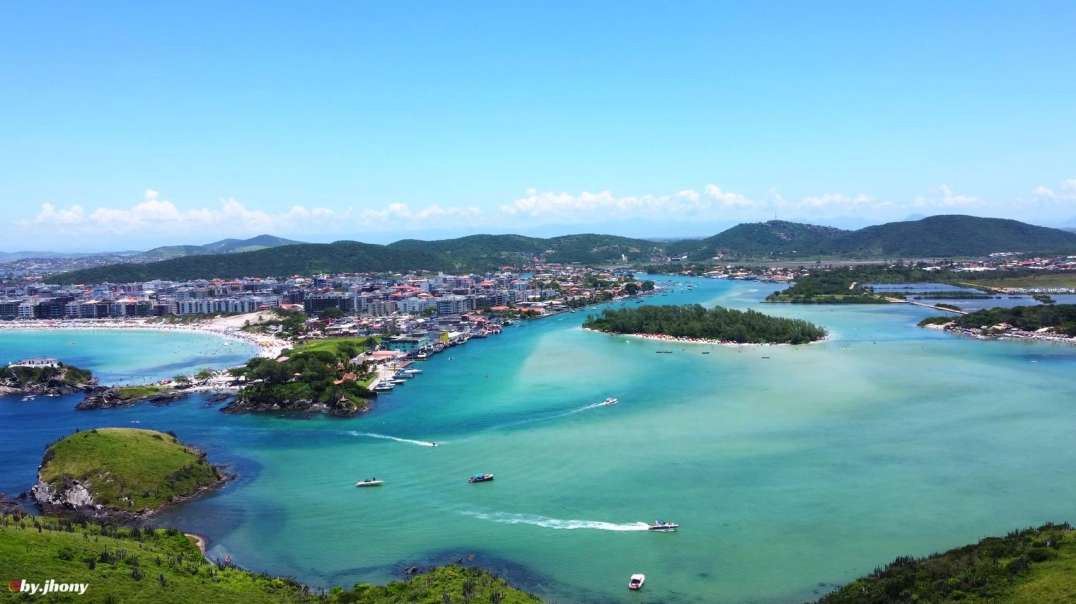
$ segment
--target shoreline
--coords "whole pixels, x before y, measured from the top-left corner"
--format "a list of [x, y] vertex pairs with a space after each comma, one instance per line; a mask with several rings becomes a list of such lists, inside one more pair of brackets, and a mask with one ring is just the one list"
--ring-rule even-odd
[[[611, 336], [629, 337], [647, 340], [679, 344], [709, 345], [713, 346], [740, 347], [783, 346], [798, 346], [803, 344], [795, 344], [784, 342], [774, 343], [766, 342], [742, 343], [729, 341], [699, 338], [680, 337], [661, 334], [637, 333], [624, 333], [606, 332], [592, 328], [580, 327], [585, 331]], [[809, 345], [830, 340], [828, 333], [826, 337], [805, 343]]]
[[275, 358], [286, 348], [291, 346], [285, 341], [276, 337], [244, 332], [238, 329], [213, 326], [213, 320], [181, 325], [163, 324], [140, 319], [83, 319], [70, 321], [56, 320], [39, 320], [0, 322], [0, 330], [27, 331], [80, 330], [84, 331], [107, 330], [130, 330], [197, 333], [214, 336], [251, 345], [256, 350], [254, 357]]

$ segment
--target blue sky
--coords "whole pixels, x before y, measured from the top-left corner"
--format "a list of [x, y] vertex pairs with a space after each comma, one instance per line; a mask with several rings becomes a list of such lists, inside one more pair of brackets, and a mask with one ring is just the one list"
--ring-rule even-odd
[[851, 226], [937, 213], [1007, 216], [1053, 225], [1076, 223], [1076, 3], [1053, 3], [844, 3], [591, 2], [577, 3], [281, 3], [219, 3], [6, 3], [0, 26], [0, 200], [9, 218], [0, 248], [113, 249], [269, 233], [316, 241], [346, 238], [373, 241], [491, 232], [555, 233], [599, 231], [641, 236], [706, 235], [739, 221], [778, 218]]

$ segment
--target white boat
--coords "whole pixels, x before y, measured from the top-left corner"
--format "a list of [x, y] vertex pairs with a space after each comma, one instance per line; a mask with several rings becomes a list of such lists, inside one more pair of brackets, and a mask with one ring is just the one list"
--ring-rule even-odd
[[675, 531], [680, 527], [677, 523], [658, 520], [648, 525], [648, 530], [655, 531], [665, 531], [670, 532]]
[[638, 590], [642, 588], [644, 584], [646, 579], [645, 574], [639, 573], [631, 575], [628, 586], [629, 590]]
[[600, 403], [600, 406], [611, 406], [616, 404], [619, 402], [617, 398], [613, 397], [609, 397]]
[[383, 486], [384, 482], [375, 478], [371, 478], [369, 479], [361, 480], [355, 483], [355, 487], [370, 487]]
[[394, 387], [394, 383], [382, 381], [377, 384], [373, 389], [374, 391], [379, 392], [386, 392], [391, 391]]

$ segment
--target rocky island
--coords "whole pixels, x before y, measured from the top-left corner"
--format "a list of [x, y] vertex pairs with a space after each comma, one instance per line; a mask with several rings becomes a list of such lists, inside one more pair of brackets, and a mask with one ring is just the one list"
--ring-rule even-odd
[[106, 387], [98, 387], [88, 391], [86, 397], [76, 405], [76, 409], [81, 410], [106, 409], [129, 406], [143, 402], [148, 402], [158, 404], [165, 404], [179, 400], [187, 396], [188, 392], [176, 388], [150, 384], [146, 385]]
[[826, 330], [804, 320], [775, 317], [751, 310], [743, 311], [718, 307], [708, 309], [698, 304], [677, 306], [643, 306], [621, 309], [606, 309], [600, 315], [588, 317], [583, 324], [584, 328], [609, 333], [641, 336], [656, 339], [725, 344], [801, 344], [823, 339], [826, 335]]
[[147, 516], [170, 504], [188, 499], [220, 484], [224, 479], [222, 473], [208, 462], [204, 453], [180, 442], [174, 435], [150, 430], [126, 428], [100, 428], [74, 433], [50, 445], [47, 449], [38, 472], [38, 480], [31, 490], [32, 497], [44, 511], [51, 513], [66, 513], [99, 518], [130, 519]]
[[48, 396], [61, 395], [90, 390], [97, 387], [97, 381], [92, 375], [90, 371], [71, 366], [54, 359], [43, 358], [41, 359], [29, 359], [11, 363], [0, 370], [0, 395], [43, 395]]
[[981, 339], [1028, 339], [1076, 343], [1076, 304], [1046, 304], [1037, 306], [1019, 306], [1008, 308], [993, 308], [976, 311], [956, 317], [929, 317], [919, 322], [919, 326], [948, 331]]

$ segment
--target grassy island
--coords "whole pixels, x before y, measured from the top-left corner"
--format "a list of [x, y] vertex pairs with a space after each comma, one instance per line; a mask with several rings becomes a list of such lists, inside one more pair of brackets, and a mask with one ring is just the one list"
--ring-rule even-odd
[[250, 572], [225, 563], [208, 562], [189, 538], [174, 529], [148, 529], [122, 528], [55, 518], [0, 514], [0, 559], [9, 577], [40, 584], [51, 578], [88, 585], [84, 596], [58, 600], [37, 598], [43, 601], [77, 601], [139, 604], [209, 602], [225, 604], [392, 604], [406, 602], [438, 604], [445, 602], [490, 602], [504, 604], [537, 604], [539, 600], [507, 585], [504, 581], [480, 570], [452, 566], [444, 567], [384, 586], [357, 585], [349, 589], [336, 588], [326, 593], [317, 593], [291, 579]]
[[1070, 602], [1076, 595], [1076, 532], [1068, 525], [1047, 524], [1041, 527], [1012, 532], [1004, 537], [986, 538], [977, 543], [922, 558], [900, 557], [892, 562], [820, 599], [818, 604], [879, 604], [895, 602], [958, 602], [1032, 604], [1051, 602]]
[[375, 338], [328, 338], [300, 344], [276, 359], [256, 358], [249, 360], [245, 366], [232, 370], [232, 374], [244, 382], [244, 387], [235, 400], [222, 410], [228, 412], [321, 412], [341, 416], [349, 416], [367, 410], [375, 394], [364, 386], [369, 380], [369, 369], [353, 362], [356, 357], [377, 343]]
[[646, 306], [632, 308], [604, 310], [601, 315], [587, 317], [583, 327], [609, 333], [622, 334], [657, 335], [683, 339], [696, 339], [735, 343], [773, 343], [804, 344], [824, 338], [827, 333], [822, 328], [803, 320], [774, 317], [751, 310], [743, 311], [718, 307], [707, 309], [699, 305], [665, 306]]
[[1007, 308], [1000, 307], [980, 310], [957, 317], [930, 317], [921, 321], [920, 326], [935, 324], [951, 324], [958, 329], [971, 330], [984, 330], [992, 332], [1007, 332], [1010, 328], [1031, 333], [1045, 328], [1057, 335], [1076, 337], [1076, 304], [1052, 304], [1054, 305], [1022, 306]]
[[100, 505], [107, 510], [136, 514], [157, 509], [169, 503], [188, 497], [223, 480], [220, 473], [207, 462], [202, 452], [184, 445], [173, 435], [149, 430], [125, 428], [101, 428], [75, 433], [52, 444], [46, 450], [34, 490], [34, 497], [43, 505], [80, 509]]

